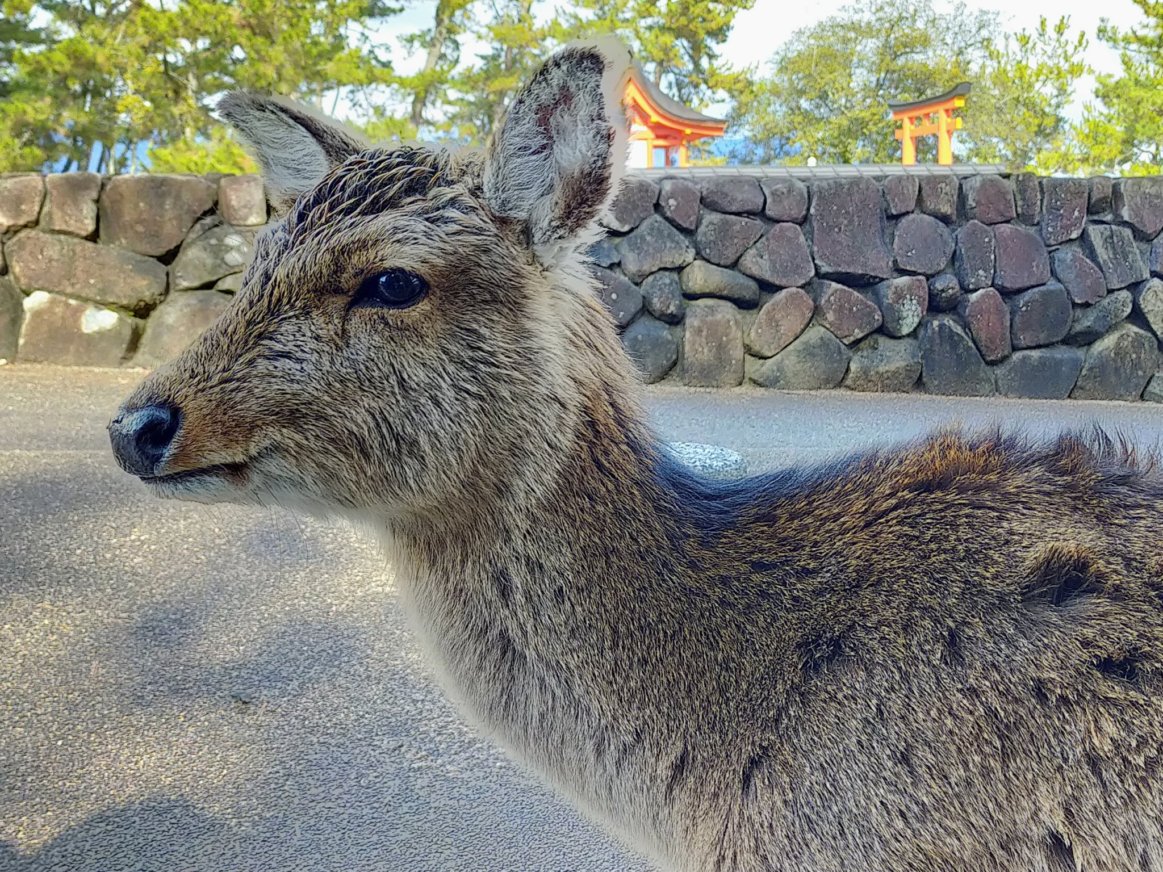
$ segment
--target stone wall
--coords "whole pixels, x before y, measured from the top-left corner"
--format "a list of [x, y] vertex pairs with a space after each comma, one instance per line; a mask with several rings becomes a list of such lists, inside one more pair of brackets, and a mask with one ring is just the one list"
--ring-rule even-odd
[[213, 177], [140, 175], [105, 178], [89, 173], [50, 175], [12, 175], [0, 177], [0, 359], [96, 366], [139, 365], [152, 367], [176, 355], [221, 313], [240, 284], [241, 274], [251, 256], [254, 237], [269, 215], [260, 179], [250, 175]]
[[631, 180], [608, 221], [611, 234], [593, 249], [606, 300], [623, 331], [623, 341], [649, 381], [670, 380], [691, 386], [732, 387], [746, 382], [779, 389], [810, 390], [844, 387], [862, 391], [926, 391], [938, 394], [1163, 401], [1159, 339], [1163, 328], [1163, 179], [1079, 179], [943, 173], [928, 171], [803, 180], [788, 172], [645, 174]]
[[[592, 250], [603, 297], [646, 380], [725, 389], [746, 383], [781, 389], [921, 390], [943, 394], [1163, 401], [1159, 338], [1163, 329], [1163, 179], [1056, 179], [981, 173], [820, 168], [801, 177], [791, 170], [649, 171], [633, 176], [606, 221], [610, 234]], [[267, 209], [257, 177], [99, 176], [72, 175], [0, 177], [0, 358], [91, 365], [156, 365], [177, 353], [220, 313], [237, 286]]]

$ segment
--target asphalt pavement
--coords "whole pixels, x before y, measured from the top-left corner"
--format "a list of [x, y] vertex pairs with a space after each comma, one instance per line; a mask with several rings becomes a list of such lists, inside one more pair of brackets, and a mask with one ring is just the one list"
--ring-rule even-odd
[[[474, 734], [437, 691], [408, 631], [386, 562], [353, 530], [280, 512], [157, 501], [114, 465], [104, 433], [105, 422], [142, 372], [19, 366], [0, 367], [0, 872], [253, 872], [640, 870], [647, 869]], [[997, 423], [1043, 433], [1096, 422], [1153, 445], [1163, 432], [1163, 408], [1146, 404], [1010, 401], [824, 393], [716, 392], [654, 387], [648, 394], [649, 410], [664, 439], [722, 445], [740, 451], [753, 471], [825, 459], [841, 452], [913, 437], [956, 420], [972, 427]]]

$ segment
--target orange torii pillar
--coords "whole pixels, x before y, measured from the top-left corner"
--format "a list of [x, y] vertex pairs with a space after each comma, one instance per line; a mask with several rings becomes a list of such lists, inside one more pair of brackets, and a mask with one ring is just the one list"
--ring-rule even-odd
[[953, 162], [952, 146], [953, 134], [963, 126], [962, 118], [954, 116], [954, 110], [964, 107], [967, 96], [971, 89], [971, 83], [961, 83], [943, 94], [933, 97], [911, 102], [892, 102], [888, 104], [893, 122], [900, 121], [902, 125], [896, 130], [895, 137], [902, 142], [902, 165], [916, 165], [916, 138], [920, 136], [937, 135], [937, 164], [950, 166]]

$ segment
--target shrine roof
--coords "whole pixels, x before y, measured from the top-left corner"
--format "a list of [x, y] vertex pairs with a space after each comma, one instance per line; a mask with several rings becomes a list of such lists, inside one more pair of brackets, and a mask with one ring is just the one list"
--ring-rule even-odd
[[905, 112], [922, 108], [934, 104], [943, 102], [968, 95], [972, 87], [971, 83], [962, 82], [942, 94], [913, 101], [895, 102], [888, 102], [888, 108], [894, 112]]
[[695, 110], [666, 95], [651, 79], [636, 61], [630, 69], [630, 77], [646, 99], [652, 103], [661, 113], [674, 119], [700, 125], [724, 126], [726, 122]]

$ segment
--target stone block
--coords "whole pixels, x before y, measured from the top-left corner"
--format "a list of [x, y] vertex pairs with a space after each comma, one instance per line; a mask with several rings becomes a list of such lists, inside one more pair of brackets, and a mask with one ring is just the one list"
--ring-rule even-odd
[[1088, 347], [1083, 367], [1070, 397], [1077, 399], [1134, 401], [1139, 399], [1148, 383], [1159, 368], [1158, 341], [1150, 334], [1126, 322], [1119, 324]]
[[743, 213], [758, 214], [764, 209], [764, 195], [756, 179], [745, 176], [716, 176], [702, 181], [700, 187], [703, 206], [714, 211], [739, 214]]
[[793, 287], [802, 286], [813, 278], [816, 271], [801, 228], [794, 223], [781, 223], [773, 226], [765, 236], [743, 254], [737, 266], [740, 272], [776, 287]]
[[679, 356], [679, 343], [672, 330], [661, 322], [648, 315], [644, 315], [635, 321], [622, 333], [621, 340], [625, 349], [637, 368], [643, 381], [648, 384], [660, 381], [674, 368]]
[[869, 178], [822, 181], [815, 186], [810, 208], [813, 230], [813, 252], [817, 270], [821, 276], [842, 281], [865, 283], [891, 278], [893, 274], [891, 257], [885, 241], [885, 223], [882, 194], [876, 183]]
[[777, 293], [760, 309], [747, 334], [745, 344], [748, 352], [760, 358], [769, 358], [780, 352], [802, 333], [811, 321], [815, 304], [806, 292], [798, 288], [787, 288]]
[[1016, 225], [1007, 224], [994, 226], [996, 260], [994, 286], [1004, 292], [1013, 292], [1043, 284], [1050, 280], [1049, 256], [1040, 237], [1032, 231]]
[[846, 344], [852, 344], [880, 327], [883, 319], [880, 309], [875, 303], [849, 287], [830, 281], [821, 281], [814, 288], [816, 299], [816, 312], [818, 320], [838, 338]]
[[732, 266], [746, 250], [763, 234], [764, 228], [762, 223], [756, 219], [704, 210], [700, 218], [695, 236], [696, 251], [699, 256], [715, 265]]
[[603, 237], [587, 248], [587, 254], [596, 265], [605, 268], [613, 266], [620, 262], [620, 253], [611, 239], [607, 235]]
[[765, 387], [784, 390], [818, 390], [838, 387], [844, 378], [851, 355], [847, 347], [831, 333], [817, 325], [809, 327], [796, 339], [781, 352], [752, 369], [748, 378], [756, 384]]
[[891, 337], [901, 337], [906, 336], [915, 330], [928, 310], [929, 289], [927, 280], [921, 276], [905, 276], [880, 283], [873, 288], [872, 295], [881, 310], [883, 331]]
[[640, 176], [628, 175], [623, 179], [621, 188], [606, 214], [602, 216], [600, 223], [612, 230], [622, 233], [628, 232], [636, 227], [648, 217], [654, 214], [654, 208], [659, 196], [659, 186], [649, 179]]
[[679, 276], [675, 271], [663, 270], [650, 275], [642, 282], [640, 289], [647, 311], [655, 318], [668, 324], [678, 324], [682, 319], [685, 312]]
[[994, 375], [979, 353], [972, 339], [953, 315], [938, 315], [925, 321], [921, 328], [920, 341], [922, 364], [922, 383], [928, 393], [955, 396], [989, 396], [995, 393]]
[[1093, 305], [1076, 307], [1070, 330], [1063, 342], [1072, 345], [1086, 345], [1092, 343], [1108, 332], [1117, 324], [1127, 318], [1133, 308], [1133, 296], [1129, 290], [1120, 290], [1111, 293]]
[[87, 238], [93, 237], [97, 230], [97, 204], [101, 186], [101, 177], [95, 173], [74, 173], [52, 174], [45, 177], [46, 197], [40, 219], [40, 229]]
[[1074, 303], [1087, 304], [1096, 302], [1107, 294], [1105, 279], [1100, 269], [1077, 247], [1071, 246], [1057, 249], [1051, 257], [1053, 275], [1063, 284]]
[[1046, 245], [1057, 245], [1079, 237], [1085, 225], [1089, 198], [1089, 184], [1085, 179], [1063, 178], [1044, 178], [1042, 182], [1043, 199], [1042, 216], [1042, 235]]
[[968, 291], [976, 290], [992, 286], [996, 267], [996, 246], [993, 228], [973, 219], [957, 230], [954, 263], [956, 275], [961, 287]]
[[1043, 399], [1066, 399], [1074, 387], [1082, 368], [1085, 354], [1081, 349], [1064, 346], [1050, 347], [1016, 351], [1011, 357], [994, 368], [998, 393], [1004, 396]]
[[1020, 349], [1049, 345], [1060, 342], [1069, 333], [1073, 312], [1065, 288], [1057, 282], [1052, 282], [1013, 296], [1010, 300], [1011, 326], [1011, 337], [1013, 348]]
[[967, 295], [960, 307], [960, 314], [983, 359], [990, 363], [999, 361], [1009, 356], [1012, 350], [1010, 310], [999, 293], [994, 288], [986, 288]]
[[1112, 208], [1113, 186], [1113, 179], [1106, 176], [1099, 176], [1089, 179], [1088, 213], [1092, 215], [1096, 215], [1110, 212]]
[[899, 269], [928, 276], [937, 274], [946, 267], [953, 253], [954, 245], [952, 234], [945, 224], [931, 216], [920, 214], [910, 214], [901, 219], [896, 228], [893, 246], [895, 260]]
[[24, 316], [17, 356], [20, 361], [83, 366], [116, 366], [122, 363], [131, 348], [137, 326], [134, 320], [110, 309], [42, 292], [36, 291], [23, 299]]
[[1131, 226], [1138, 238], [1151, 240], [1163, 229], [1163, 178], [1156, 176], [1117, 180], [1114, 184], [1112, 203], [1115, 217]]
[[1128, 228], [1110, 225], [1090, 224], [1084, 229], [1083, 236], [1085, 250], [1089, 256], [1100, 268], [1104, 276], [1108, 290], [1117, 290], [1147, 279], [1150, 275], [1137, 247], [1132, 233]]
[[235, 176], [223, 176], [218, 183], [218, 206], [219, 214], [226, 223], [237, 226], [259, 226], [265, 224], [268, 219], [267, 201], [262, 178], [257, 175], [248, 174]]
[[697, 226], [700, 209], [700, 193], [696, 184], [684, 179], [668, 178], [661, 182], [658, 203], [663, 216], [678, 227], [688, 230], [694, 230]]
[[919, 180], [919, 203], [921, 211], [947, 223], [952, 223], [956, 218], [959, 193], [959, 181], [952, 173], [922, 176]]
[[1014, 177], [1015, 201], [1018, 222], [1028, 225], [1035, 225], [1039, 222], [1041, 215], [1041, 192], [1039, 180], [1035, 174], [1023, 173]]
[[970, 219], [989, 225], [1012, 221], [1016, 216], [1016, 210], [1013, 186], [1008, 180], [995, 175], [983, 175], [966, 178], [961, 183], [961, 190], [966, 216]]
[[888, 215], [893, 217], [912, 212], [916, 207], [919, 188], [917, 177], [910, 175], [894, 175], [886, 178], [883, 183], [883, 190], [885, 202], [885, 208]]
[[0, 175], [0, 235], [19, 228], [36, 225], [44, 197], [44, 181], [40, 174], [23, 173], [17, 174]]
[[1142, 398], [1144, 401], [1156, 403], [1163, 403], [1163, 372], [1154, 374], [1143, 393]]
[[166, 268], [156, 261], [116, 247], [100, 245], [75, 237], [30, 230], [21, 233], [5, 246], [12, 276], [23, 292], [40, 291], [77, 297], [143, 314], [158, 304], [166, 293]]
[[684, 327], [682, 380], [685, 385], [699, 387], [732, 387], [741, 384], [744, 376], [744, 357], [742, 335], [742, 320], [738, 311], [732, 304], [723, 300], [707, 299], [692, 302], [688, 307]]
[[15, 359], [23, 317], [23, 296], [12, 281], [7, 276], [0, 276], [0, 361], [10, 361]]
[[171, 288], [178, 291], [208, 287], [224, 276], [242, 272], [253, 256], [256, 231], [220, 223], [218, 216], [211, 216], [197, 223], [187, 238], [170, 268], [170, 280]]
[[134, 361], [138, 366], [155, 367], [175, 358], [188, 347], [221, 316], [231, 301], [228, 295], [215, 291], [194, 291], [186, 293], [171, 295], [149, 318]]
[[198, 219], [214, 208], [218, 187], [203, 177], [151, 174], [114, 176], [106, 184], [99, 201], [100, 239], [103, 244], [120, 246], [142, 255], [162, 256], [177, 248]]
[[921, 373], [922, 366], [919, 341], [913, 338], [894, 339], [879, 335], [871, 335], [854, 347], [843, 386], [852, 390], [870, 392], [908, 392], [915, 386]]
[[643, 297], [638, 287], [622, 276], [609, 270], [594, 267], [593, 271], [598, 281], [598, 296], [618, 327], [626, 327], [643, 308]]
[[242, 288], [244, 273], [236, 273], [224, 277], [215, 283], [213, 289], [219, 291], [231, 294], [238, 293]]
[[1144, 318], [1157, 338], [1163, 338], [1163, 279], [1153, 278], [1134, 286], [1133, 292], [1135, 307]]
[[684, 295], [691, 298], [714, 297], [732, 301], [745, 306], [755, 306], [759, 301], [759, 286], [753, 279], [732, 270], [716, 266], [697, 259], [680, 273], [680, 282]]
[[665, 219], [659, 215], [652, 215], [642, 222], [636, 229], [616, 243], [621, 257], [621, 266], [627, 277], [636, 282], [642, 281], [645, 277], [658, 270], [679, 268], [691, 263], [695, 256], [695, 246]]
[[771, 178], [761, 180], [760, 186], [765, 198], [764, 214], [773, 221], [782, 222], [802, 223], [806, 217], [809, 203], [809, 194], [806, 186], [801, 180], [790, 178]]
[[936, 312], [951, 311], [957, 307], [962, 297], [962, 288], [956, 276], [946, 273], [930, 278], [928, 283], [929, 293], [929, 310]]

